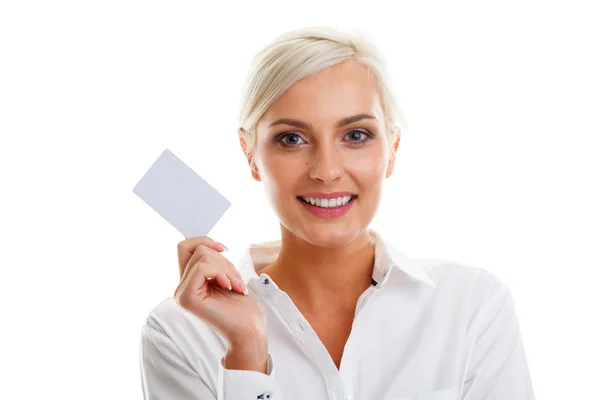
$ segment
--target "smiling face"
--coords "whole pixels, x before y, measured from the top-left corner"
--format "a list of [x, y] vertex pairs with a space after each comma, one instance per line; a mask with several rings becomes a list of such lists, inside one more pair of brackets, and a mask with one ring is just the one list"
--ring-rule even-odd
[[389, 136], [387, 132], [377, 84], [374, 76], [369, 77], [368, 68], [352, 59], [326, 69], [316, 75], [296, 82], [271, 106], [257, 123], [256, 147], [252, 151], [258, 172], [253, 174], [256, 179], [263, 182], [267, 197], [284, 228], [303, 240], [320, 247], [336, 247], [345, 245], [363, 233], [373, 218], [380, 202], [383, 180], [391, 175], [394, 163], [390, 157]]

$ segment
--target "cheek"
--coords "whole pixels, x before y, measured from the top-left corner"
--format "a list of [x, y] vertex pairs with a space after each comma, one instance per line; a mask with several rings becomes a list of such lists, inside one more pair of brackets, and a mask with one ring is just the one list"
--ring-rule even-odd
[[289, 194], [289, 190], [305, 171], [301, 168], [303, 163], [296, 157], [284, 154], [272, 154], [267, 157], [263, 157], [262, 162], [261, 178], [268, 193], [274, 196], [284, 193]]
[[375, 185], [384, 180], [388, 161], [386, 157], [385, 149], [378, 145], [364, 150], [366, 151], [358, 151], [349, 158], [349, 162], [346, 163], [346, 171], [356, 179], [358, 183], [367, 186]]
[[362, 195], [375, 195], [379, 192], [376, 189], [382, 185], [385, 175], [385, 167], [380, 163], [372, 163], [354, 164], [346, 171], [358, 185]]

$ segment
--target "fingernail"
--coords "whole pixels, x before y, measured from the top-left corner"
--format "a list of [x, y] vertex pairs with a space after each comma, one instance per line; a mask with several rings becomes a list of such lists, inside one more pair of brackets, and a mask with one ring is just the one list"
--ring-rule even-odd
[[248, 295], [249, 293], [249, 291], [247, 287], [245, 287], [244, 291], [244, 295]]
[[231, 282], [229, 278], [227, 278], [228, 285], [228, 289], [231, 290], [232, 290], [232, 286]]
[[216, 242], [216, 243], [221, 249], [221, 251], [225, 251], [226, 252], [230, 250], [223, 244], [219, 242]]
[[244, 295], [246, 295], [250, 292], [249, 291], [247, 286], [242, 279], [238, 279], [238, 284], [244, 288]]

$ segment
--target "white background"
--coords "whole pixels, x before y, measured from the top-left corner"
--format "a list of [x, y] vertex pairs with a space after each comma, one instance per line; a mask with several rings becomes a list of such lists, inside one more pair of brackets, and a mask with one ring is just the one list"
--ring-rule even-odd
[[252, 180], [236, 137], [239, 97], [251, 56], [279, 33], [304, 26], [321, 24], [361, 29], [375, 41], [385, 55], [410, 128], [401, 141], [395, 173], [386, 183], [384, 200], [372, 226], [390, 238], [408, 256], [446, 259], [486, 268], [506, 282], [514, 294], [537, 399], [598, 398], [600, 294], [597, 281], [600, 264], [599, 204], [600, 18], [595, 1], [492, 1], [241, 2], [237, 5], [208, 1], [4, 1], [0, 7], [0, 171], [1, 175], [0, 240], [0, 399], [141, 399], [138, 359], [139, 333], [144, 320], [152, 308], [172, 293], [178, 282], [176, 246], [182, 237], [131, 191], [162, 150], [169, 148], [234, 203], [210, 235], [239, 253], [246, 243], [277, 238], [279, 224], [266, 202], [261, 184]]

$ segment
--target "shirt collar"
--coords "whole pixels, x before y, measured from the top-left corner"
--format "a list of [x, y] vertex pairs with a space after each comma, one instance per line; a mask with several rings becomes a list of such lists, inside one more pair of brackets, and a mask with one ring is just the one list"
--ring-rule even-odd
[[[417, 262], [407, 256], [386, 240], [376, 230], [370, 229], [368, 231], [371, 243], [375, 245], [375, 260], [372, 279], [372, 285], [380, 289], [388, 279], [391, 271], [401, 272], [420, 282], [424, 283], [434, 288], [437, 287]], [[238, 268], [244, 279], [250, 285], [254, 285], [254, 281], [263, 281], [269, 278], [267, 274], [259, 273], [262, 267], [275, 261], [278, 256], [281, 245], [281, 240], [275, 240], [266, 242], [252, 244], [248, 247], [239, 263]]]

